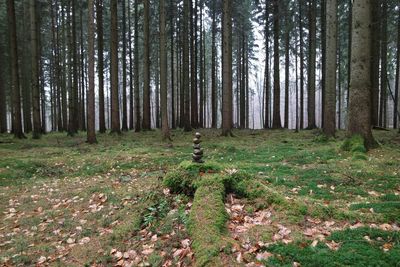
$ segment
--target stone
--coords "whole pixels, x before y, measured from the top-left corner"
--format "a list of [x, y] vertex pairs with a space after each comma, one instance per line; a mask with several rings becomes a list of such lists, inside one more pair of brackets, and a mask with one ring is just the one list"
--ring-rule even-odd
[[193, 152], [192, 156], [193, 162], [198, 163], [204, 163], [204, 161], [202, 159], [203, 155], [203, 151], [200, 144], [201, 142], [200, 137], [201, 139], [201, 134], [198, 132], [195, 133], [195, 137], [193, 140]]

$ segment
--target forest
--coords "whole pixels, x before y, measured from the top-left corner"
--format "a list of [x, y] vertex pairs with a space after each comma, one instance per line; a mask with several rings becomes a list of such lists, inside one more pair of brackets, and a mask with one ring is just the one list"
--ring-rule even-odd
[[399, 96], [400, 74], [400, 2], [391, 0], [28, 0], [0, 0], [0, 211], [0, 263], [5, 266], [362, 266], [398, 266], [400, 259], [400, 118]]

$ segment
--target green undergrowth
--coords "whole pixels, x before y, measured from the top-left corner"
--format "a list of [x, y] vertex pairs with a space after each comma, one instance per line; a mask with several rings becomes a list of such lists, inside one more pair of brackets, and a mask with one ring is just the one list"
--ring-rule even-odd
[[352, 158], [354, 160], [367, 160], [367, 158], [366, 154], [367, 150], [364, 144], [364, 139], [362, 136], [358, 135], [351, 136], [353, 137], [348, 138], [344, 141], [342, 145], [342, 149], [345, 151], [349, 151], [353, 154]]
[[[333, 232], [328, 241], [333, 241], [339, 244], [339, 248], [336, 252], [332, 250], [324, 243], [319, 242], [315, 247], [311, 246], [311, 241], [303, 242], [298, 242], [288, 245], [280, 244], [272, 245], [266, 249], [275, 255], [266, 262], [267, 266], [292, 266], [294, 262], [298, 262], [302, 266], [380, 266], [399, 266], [400, 258], [400, 234], [396, 232], [383, 231], [378, 229], [368, 228], [359, 228], [357, 229], [350, 229]], [[384, 252], [383, 248], [387, 248], [389, 250]]]
[[201, 181], [195, 194], [192, 208], [189, 220], [189, 232], [193, 240], [192, 247], [195, 253], [196, 259], [195, 266], [224, 266], [219, 256], [221, 249], [227, 246], [225, 234], [226, 232], [225, 224], [228, 218], [224, 204], [225, 189], [223, 184], [217, 175], [211, 175]]

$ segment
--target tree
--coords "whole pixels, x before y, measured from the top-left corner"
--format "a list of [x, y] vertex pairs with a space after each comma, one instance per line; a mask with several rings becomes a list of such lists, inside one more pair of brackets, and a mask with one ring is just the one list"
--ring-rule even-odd
[[393, 124], [393, 128], [397, 128], [398, 124], [399, 114], [398, 108], [399, 96], [399, 89], [400, 69], [400, 8], [399, 10], [397, 26], [398, 31], [397, 34], [397, 42], [396, 69], [395, 84], [394, 103], [394, 109]]
[[116, 133], [121, 134], [120, 127], [120, 112], [119, 108], [118, 77], [118, 43], [117, 12], [117, 1], [111, 1], [111, 133]]
[[185, 131], [191, 131], [190, 116], [190, 102], [189, 71], [189, 33], [188, 29], [189, 25], [189, 6], [192, 0], [184, 0], [183, 5], [184, 3], [183, 30], [183, 56], [182, 54], [183, 60], [183, 67], [182, 71], [183, 79], [184, 101], [183, 127]]
[[[6, 96], [4, 80], [4, 76], [5, 76], [3, 72], [1, 72], [0, 75], [0, 133], [4, 133], [7, 132], [7, 113]], [[2, 46], [0, 44], [0, 64], [2, 67], [4, 63]]]
[[336, 77], [337, 55], [337, 0], [326, 0], [326, 23], [327, 27], [326, 32], [326, 50], [325, 86], [324, 109], [324, 118], [323, 131], [325, 135], [330, 137], [335, 135], [336, 121], [335, 115], [336, 113]]
[[39, 75], [38, 68], [39, 62], [38, 57], [37, 34], [36, 4], [36, 0], [30, 0], [30, 13], [31, 35], [31, 79], [32, 97], [33, 119], [33, 139], [39, 139], [42, 131], [41, 127], [40, 112], [40, 104], [39, 81]]
[[[380, 94], [380, 103], [379, 118], [380, 126], [386, 128], [387, 126], [387, 85], [388, 87], [387, 80], [387, 24], [387, 19], [383, 19], [381, 25], [381, 68], [380, 83], [381, 87]], [[388, 10], [387, 0], [382, 0], [382, 12], [381, 14], [383, 18], [387, 18], [387, 8]]]
[[22, 127], [21, 106], [20, 94], [19, 73], [17, 43], [16, 25], [14, 0], [7, 0], [7, 13], [9, 29], [10, 54], [11, 66], [11, 85], [12, 119], [12, 131], [15, 137], [20, 139], [25, 138]]
[[149, 26], [150, 22], [149, 11], [149, 0], [144, 0], [144, 19], [143, 17], [144, 25], [144, 50], [143, 77], [144, 81], [143, 94], [143, 121], [142, 128], [145, 130], [151, 130], [151, 119], [150, 96], [150, 55], [149, 57], [150, 49], [150, 35], [149, 30], [150, 32]]
[[94, 5], [93, 0], [88, 0], [88, 76], [89, 82], [87, 102], [88, 100], [87, 120], [87, 142], [90, 144], [96, 143], [95, 124], [95, 108], [94, 85], [94, 62], [95, 58], [94, 51], [94, 43], [95, 39], [94, 34]]
[[232, 100], [232, 0], [223, 0], [223, 7], [222, 30], [222, 70], [223, 74], [222, 78], [223, 86], [222, 113], [222, 136], [232, 136], [232, 106], [233, 108]]
[[211, 50], [211, 115], [212, 113], [211, 120], [211, 127], [216, 129], [217, 125], [217, 86], [216, 73], [217, 63], [216, 56], [217, 58], [216, 37], [217, 32], [216, 11], [216, 1], [212, 1], [212, 22], [211, 29], [212, 33]]
[[135, 128], [135, 132], [139, 132], [141, 129], [141, 113], [140, 115], [141, 110], [140, 106], [139, 73], [139, 36], [138, 15], [138, 1], [140, 0], [135, 0], [134, 17], [135, 17], [134, 28], [134, 88], [135, 100], [134, 98], [135, 104], [135, 113], [136, 117]]
[[315, 69], [316, 65], [316, 0], [310, 0], [309, 5], [309, 40], [308, 63], [308, 99], [307, 104], [308, 104], [307, 108], [308, 112], [308, 125], [307, 129], [312, 129], [316, 128], [315, 113], [315, 87], [316, 73]]
[[160, 0], [159, 5], [159, 30], [160, 34], [159, 38], [160, 46], [160, 83], [161, 105], [161, 118], [162, 136], [163, 140], [170, 140], [170, 135], [168, 122], [167, 97], [167, 58], [166, 35], [166, 17], [165, 4], [165, 0]]
[[99, 102], [99, 132], [102, 133], [106, 132], [105, 120], [104, 93], [104, 72], [103, 74], [104, 66], [104, 51], [103, 28], [103, 0], [96, 0], [96, 12], [97, 18], [96, 16], [97, 28], [97, 37], [98, 59], [97, 65], [98, 67], [98, 80]]
[[372, 135], [371, 126], [371, 47], [371, 0], [354, 0], [352, 7], [352, 14], [353, 18], [352, 29], [352, 45], [350, 86], [349, 119], [349, 126], [348, 130], [350, 135], [361, 135], [364, 139], [364, 143], [367, 149], [377, 145]]
[[128, 131], [128, 120], [127, 115], [128, 117], [127, 106], [127, 71], [126, 56], [127, 52], [126, 45], [127, 47], [126, 40], [126, 1], [122, 0], [122, 84], [122, 130], [124, 131]]
[[279, 67], [280, 63], [279, 46], [279, 35], [280, 31], [279, 20], [280, 20], [279, 15], [279, 0], [274, 0], [273, 4], [274, 20], [273, 24], [274, 38], [274, 88], [273, 111], [273, 117], [272, 128], [277, 129], [282, 128], [280, 114], [280, 76]]

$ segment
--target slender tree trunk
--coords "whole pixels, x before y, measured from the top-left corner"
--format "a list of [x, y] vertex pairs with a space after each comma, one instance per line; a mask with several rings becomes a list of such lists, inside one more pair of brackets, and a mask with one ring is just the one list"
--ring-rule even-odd
[[159, 39], [160, 45], [160, 81], [161, 103], [161, 116], [162, 136], [163, 140], [170, 140], [170, 135], [168, 121], [167, 94], [167, 89], [168, 91], [167, 82], [167, 48], [166, 43], [167, 45], [166, 36], [166, 15], [165, 0], [159, 0], [159, 27], [160, 35]]
[[151, 118], [150, 95], [150, 55], [149, 57], [150, 49], [150, 42], [149, 37], [150, 39], [149, 26], [150, 22], [149, 13], [150, 6], [149, 0], [144, 0], [144, 17], [143, 19], [144, 23], [143, 27], [144, 29], [144, 59], [143, 66], [144, 68], [143, 73], [144, 77], [143, 100], [143, 121], [142, 128], [145, 130], [151, 130]]
[[95, 107], [94, 84], [94, 78], [95, 80], [94, 73], [95, 49], [94, 44], [95, 40], [94, 34], [95, 30], [94, 21], [94, 5], [93, 0], [88, 0], [88, 66], [88, 75], [89, 81], [88, 96], [87, 101], [88, 99], [87, 122], [88, 122], [87, 126], [87, 142], [90, 144], [96, 143], [95, 122]]
[[279, 0], [273, 0], [274, 24], [274, 79], [274, 88], [273, 119], [272, 128], [277, 129], [282, 128], [280, 114], [280, 74], [279, 67], [280, 63], [279, 46], [279, 34], [280, 30], [279, 19]]
[[[330, 26], [332, 25], [327, 24], [327, 17], [326, 19], [327, 14], [326, 5], [328, 0], [321, 0], [321, 55], [321, 80], [320, 78], [322, 100], [321, 103], [321, 128], [324, 128], [325, 110], [326, 85], [326, 64], [327, 50], [326, 52], [327, 46], [326, 44], [327, 40], [327, 25]], [[335, 104], [335, 111], [336, 109], [336, 102]]]
[[381, 44], [381, 73], [380, 77], [381, 79], [380, 83], [381, 87], [380, 102], [380, 126], [386, 128], [387, 126], [387, 69], [387, 8], [388, 8], [387, 4], [387, 0], [382, 0], [382, 17], [386, 19], [382, 19], [381, 30], [382, 35]]
[[398, 114], [399, 92], [400, 70], [400, 8], [399, 10], [398, 18], [398, 22], [397, 27], [398, 27], [397, 40], [397, 44], [396, 73], [395, 84], [394, 103], [393, 124], [393, 128], [397, 129], [398, 123]]
[[67, 75], [68, 67], [67, 60], [70, 60], [69, 59], [66, 53], [66, 49], [67, 31], [68, 27], [66, 27], [64, 6], [62, 4], [61, 10], [61, 14], [62, 36], [62, 47], [61, 45], [62, 53], [61, 59], [62, 65], [62, 89], [61, 93], [62, 101], [62, 110], [63, 130], [67, 130], [68, 128], [68, 118], [67, 97], [67, 87], [68, 89], [67, 82]]
[[350, 94], [349, 113], [349, 135], [360, 135], [364, 138], [365, 146], [369, 149], [377, 144], [372, 135], [371, 126], [371, 81], [370, 77], [371, 73], [371, 16], [371, 0], [354, 0], [352, 11], [353, 15], [352, 32], [352, 45]]
[[81, 1], [80, 4], [80, 46], [81, 50], [80, 52], [81, 66], [80, 71], [81, 69], [81, 84], [80, 105], [80, 130], [85, 131], [86, 131], [86, 118], [85, 109], [86, 105], [85, 96], [86, 89], [85, 88], [85, 69], [86, 71], [85, 62], [84, 48], [83, 29], [83, 5]]
[[303, 7], [302, 2], [304, 1], [299, 1], [299, 25], [300, 45], [300, 116], [300, 129], [304, 129], [304, 67], [304, 43], [303, 38], [304, 40], [303, 22], [303, 18], [302, 16], [303, 12]]
[[183, 79], [184, 101], [184, 112], [183, 125], [185, 131], [191, 131], [190, 114], [190, 102], [189, 69], [189, 41], [190, 43], [189, 37], [189, 33], [188, 29], [189, 25], [189, 12], [190, 8], [191, 0], [184, 0], [184, 7], [183, 14], [184, 12], [183, 21], [184, 25], [183, 26], [183, 67], [182, 71], [183, 73]]
[[132, 40], [131, 19], [131, 10], [130, 6], [131, 6], [130, 2], [132, 1], [128, 0], [128, 38], [129, 44], [128, 42], [129, 47], [128, 51], [129, 55], [129, 129], [132, 130], [134, 129], [134, 96], [133, 77], [134, 75], [133, 70], [133, 66], [132, 45]]
[[199, 83], [200, 97], [199, 104], [200, 108], [199, 119], [199, 127], [204, 128], [204, 75], [203, 70], [204, 72], [203, 65], [204, 60], [203, 57], [204, 56], [203, 51], [203, 4], [202, 0], [200, 0], [200, 40], [199, 38], [200, 45], [199, 68], [200, 66], [199, 73], [200, 71]]
[[120, 112], [119, 108], [118, 77], [118, 28], [117, 23], [118, 19], [117, 10], [117, 1], [111, 1], [111, 74], [111, 133], [116, 133], [120, 134]]
[[[170, 15], [170, 59], [171, 79], [171, 125], [172, 129], [176, 129], [175, 104], [175, 78], [174, 57], [174, 32], [175, 28], [174, 17], [173, 15]], [[172, 0], [171, 3], [172, 8], [174, 4]]]
[[190, 84], [191, 94], [191, 126], [194, 128], [198, 128], [198, 97], [197, 78], [196, 80], [197, 74], [197, 51], [196, 47], [197, 43], [196, 39], [197, 23], [197, 7], [196, 9], [197, 4], [197, 0], [195, 0], [195, 7], [193, 7], [192, 0], [190, 0], [190, 37], [191, 35], [190, 42], [190, 61], [191, 71], [190, 80], [191, 86]]
[[380, 7], [380, 2], [383, 0], [375, 0], [371, 2], [372, 6], [372, 22], [373, 20], [372, 27], [372, 48], [371, 71], [371, 80], [372, 84], [371, 99], [371, 120], [373, 126], [377, 126], [379, 123], [379, 87], [380, 81], [379, 83], [380, 57], [380, 39], [381, 31], [380, 24], [381, 26]]
[[[4, 72], [1, 72], [0, 75], [0, 133], [6, 133], [7, 131], [7, 105], [5, 88], [4, 83], [5, 77]], [[0, 44], [0, 66], [4, 66], [4, 60], [2, 47]]]
[[284, 128], [288, 129], [289, 127], [289, 79], [290, 75], [289, 71], [290, 71], [289, 67], [290, 63], [290, 27], [289, 22], [290, 24], [289, 8], [289, 4], [288, 2], [286, 9], [286, 19], [285, 24], [286, 22], [285, 37], [285, 100], [284, 121]]
[[40, 103], [39, 80], [39, 75], [38, 68], [39, 62], [38, 57], [37, 34], [37, 28], [36, 9], [35, 0], [30, 0], [30, 13], [31, 35], [31, 84], [32, 96], [33, 118], [33, 139], [39, 139], [41, 135], [41, 130], [40, 109]]
[[269, 63], [270, 58], [269, 53], [269, 31], [270, 33], [269, 26], [269, 4], [270, 3], [266, 2], [265, 13], [265, 51], [266, 59], [265, 57], [264, 84], [264, 116], [264, 129], [265, 129], [269, 128], [270, 124], [269, 117], [270, 116], [269, 111], [269, 103], [270, 81], [270, 73], [269, 68], [270, 70]]
[[212, 112], [211, 121], [211, 128], [216, 128], [217, 126], [217, 90], [216, 71], [216, 67], [217, 63], [216, 58], [217, 57], [216, 44], [217, 25], [216, 18], [216, 1], [212, 1], [212, 24], [211, 28], [212, 32], [211, 50], [211, 114]]
[[134, 94], [136, 120], [135, 125], [135, 132], [139, 132], [141, 129], [141, 113], [140, 98], [139, 77], [139, 37], [138, 10], [138, 1], [140, 0], [135, 0], [135, 4], [134, 15], [135, 19], [134, 28]]
[[323, 131], [325, 135], [331, 137], [335, 135], [336, 121], [335, 115], [336, 113], [336, 77], [337, 55], [337, 0], [327, 0], [326, 5], [326, 25], [328, 26], [326, 30], [326, 60], [325, 89], [324, 108], [325, 106]]
[[316, 65], [316, 0], [310, 0], [309, 5], [309, 45], [308, 60], [308, 92], [307, 104], [308, 116], [308, 129], [312, 129], [316, 128], [315, 112], [315, 95]]
[[222, 115], [222, 135], [225, 136], [232, 135], [232, 95], [232, 0], [223, 0], [222, 37], [222, 50], [223, 82]]
[[127, 101], [127, 70], [126, 57], [127, 51], [126, 46], [126, 1], [122, 0], [122, 32], [122, 64], [122, 74], [123, 78], [122, 85], [122, 131], [128, 131], [128, 122]]
[[103, 28], [103, 0], [96, 0], [96, 11], [97, 19], [96, 17], [97, 27], [97, 38], [98, 60], [97, 64], [98, 68], [98, 77], [99, 107], [99, 132], [103, 134], [106, 130], [105, 119], [104, 92], [104, 51]]
[[7, 13], [9, 29], [10, 54], [11, 66], [11, 90], [12, 112], [12, 129], [13, 133], [16, 138], [25, 138], [22, 127], [21, 106], [20, 96], [19, 73], [18, 61], [17, 44], [16, 24], [15, 15], [14, 0], [7, 0]]

